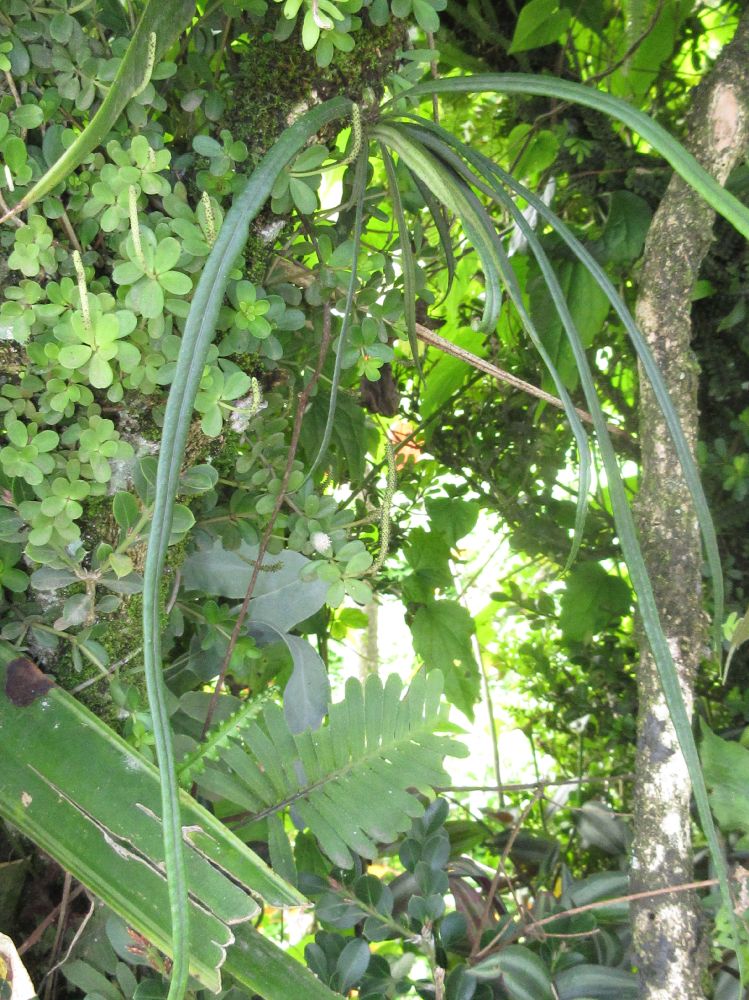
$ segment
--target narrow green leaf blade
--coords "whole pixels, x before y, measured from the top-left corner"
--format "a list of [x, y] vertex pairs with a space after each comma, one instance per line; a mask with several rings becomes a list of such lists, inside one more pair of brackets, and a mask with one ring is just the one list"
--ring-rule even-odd
[[493, 92], [511, 94], [526, 94], [549, 97], [590, 107], [622, 122], [636, 132], [670, 163], [674, 170], [710, 204], [745, 236], [749, 239], [749, 210], [700, 166], [696, 159], [664, 129], [647, 115], [618, 98], [585, 85], [550, 76], [519, 74], [478, 74], [424, 81], [398, 97], [418, 99], [435, 94], [456, 94]]
[[405, 324], [410, 348], [418, 373], [422, 376], [418, 339], [416, 333], [416, 272], [415, 261], [398, 185], [394, 163], [386, 146], [381, 144], [381, 153], [388, 183], [388, 187], [393, 207], [393, 211], [399, 236], [403, 282], [403, 303]]
[[1, 219], [0, 223], [40, 200], [77, 168], [88, 154], [102, 143], [128, 102], [148, 80], [153, 66], [189, 24], [195, 9], [195, 0], [148, 0], [140, 20], [115, 77], [103, 102], [88, 125], [71, 145], [24, 196], [20, 203]]
[[157, 471], [153, 512], [144, 572], [143, 609], [144, 666], [162, 786], [162, 807], [165, 853], [175, 947], [175, 958], [170, 996], [184, 994], [187, 959], [187, 881], [184, 866], [177, 776], [161, 661], [160, 582], [171, 534], [176, 495], [195, 399], [231, 270], [238, 255], [247, 240], [249, 225], [269, 196], [278, 175], [314, 134], [327, 124], [349, 112], [352, 103], [347, 98], [336, 98], [312, 109], [285, 130], [254, 171], [227, 214], [197, 286], [185, 326], [165, 412]]

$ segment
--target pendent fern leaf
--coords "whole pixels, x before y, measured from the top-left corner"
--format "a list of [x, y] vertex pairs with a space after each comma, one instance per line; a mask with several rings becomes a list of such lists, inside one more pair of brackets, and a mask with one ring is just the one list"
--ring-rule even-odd
[[335, 864], [347, 868], [353, 864], [352, 851], [370, 859], [377, 855], [377, 842], [391, 842], [408, 829], [413, 818], [423, 814], [423, 802], [408, 789], [436, 787], [449, 781], [443, 766], [445, 756], [466, 756], [467, 750], [449, 737], [436, 734], [446, 719], [440, 704], [443, 680], [439, 670], [417, 674], [405, 694], [398, 675], [390, 675], [385, 684], [374, 674], [363, 684], [352, 678], [347, 682], [344, 700], [332, 705], [327, 726], [293, 735], [280, 708], [271, 702], [264, 708], [261, 721], [234, 729], [227, 744], [221, 751], [220, 767], [209, 766], [198, 781], [203, 790], [226, 798], [247, 810], [249, 819], [263, 819], [291, 805], [319, 840], [322, 848]]

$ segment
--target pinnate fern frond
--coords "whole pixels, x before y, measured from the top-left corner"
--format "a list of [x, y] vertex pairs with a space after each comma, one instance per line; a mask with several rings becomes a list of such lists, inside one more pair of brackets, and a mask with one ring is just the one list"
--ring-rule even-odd
[[244, 703], [237, 711], [209, 731], [205, 739], [179, 762], [176, 769], [179, 782], [182, 787], [189, 787], [199, 774], [203, 772], [208, 761], [218, 759], [223, 748], [227, 746], [232, 739], [258, 715], [263, 705], [267, 703], [267, 699], [256, 699]]
[[291, 805], [321, 843], [322, 848], [335, 864], [347, 868], [353, 864], [352, 851], [370, 859], [377, 855], [377, 842], [390, 842], [398, 838], [425, 809], [421, 801], [410, 789], [423, 789], [450, 783], [442, 762], [446, 756], [466, 756], [466, 749], [448, 736], [437, 734], [447, 720], [440, 704], [443, 680], [438, 670], [426, 674], [419, 672], [405, 693], [398, 675], [391, 675], [383, 686], [378, 676], [369, 676], [365, 684], [349, 678], [343, 700], [331, 706], [327, 724], [315, 731], [292, 734], [279, 707], [271, 703], [264, 707], [261, 719], [233, 732], [230, 744], [221, 749], [219, 767], [209, 766], [198, 782], [205, 791], [226, 798], [247, 810], [251, 819], [261, 819]]

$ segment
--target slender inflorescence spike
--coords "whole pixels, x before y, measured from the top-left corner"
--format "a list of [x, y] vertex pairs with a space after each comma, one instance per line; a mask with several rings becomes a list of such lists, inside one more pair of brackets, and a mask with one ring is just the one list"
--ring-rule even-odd
[[386, 444], [386, 450], [388, 470], [386, 487], [383, 492], [382, 502], [380, 510], [380, 537], [379, 542], [380, 546], [378, 555], [372, 567], [372, 572], [377, 573], [382, 567], [388, 554], [390, 538], [390, 515], [394, 493], [397, 483], [397, 473], [394, 450], [389, 440]]
[[85, 273], [80, 251], [74, 250], [72, 256], [77, 278], [80, 300], [81, 312], [85, 329], [89, 332], [92, 328], [92, 324], [90, 310], [90, 305]]
[[149, 273], [143, 250], [138, 212], [138, 190], [134, 185], [130, 185], [128, 192], [129, 200], [129, 212], [131, 235], [135, 254], [138, 262], [145, 273]]
[[202, 191], [201, 200], [205, 212], [206, 230], [207, 243], [212, 247], [215, 243], [217, 234], [215, 216], [210, 196], [207, 191]]
[[147, 55], [147, 59], [142, 79], [136, 90], [133, 92], [132, 97], [137, 97], [146, 89], [151, 79], [155, 63], [157, 39], [156, 33], [152, 31], [149, 34]]

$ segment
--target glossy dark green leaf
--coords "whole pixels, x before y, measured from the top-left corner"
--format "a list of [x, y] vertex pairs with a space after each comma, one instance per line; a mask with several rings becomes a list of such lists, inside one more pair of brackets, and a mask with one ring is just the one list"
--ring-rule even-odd
[[345, 945], [337, 961], [335, 976], [335, 985], [344, 996], [357, 984], [366, 971], [370, 961], [370, 953], [366, 942], [360, 938], [354, 938]]
[[631, 972], [620, 969], [589, 965], [576, 965], [557, 974], [554, 978], [554, 984], [558, 1000], [635, 1000], [639, 995], [639, 986], [637, 977]]
[[[510, 1000], [556, 1000], [552, 984], [551, 973], [542, 959], [528, 948], [521, 945], [511, 945], [500, 952], [495, 958], [487, 959], [486, 963], [493, 963], [499, 974], [504, 988]], [[485, 975], [493, 968], [487, 964], [479, 965], [479, 971]]]

